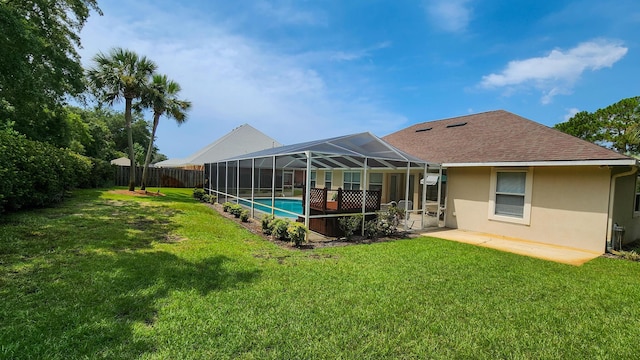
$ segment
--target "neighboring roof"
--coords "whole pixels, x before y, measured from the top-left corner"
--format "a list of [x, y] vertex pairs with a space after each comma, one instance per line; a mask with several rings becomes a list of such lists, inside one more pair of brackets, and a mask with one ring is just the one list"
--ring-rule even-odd
[[190, 156], [183, 159], [170, 159], [156, 163], [156, 167], [177, 167], [191, 165], [201, 165], [208, 163], [215, 162], [225, 158], [244, 154], [268, 148], [280, 147], [282, 144], [248, 124], [243, 124]]
[[121, 158], [114, 159], [110, 161], [111, 166], [112, 165], [123, 166], [131, 166], [131, 163], [128, 157], [119, 157]]
[[[306, 166], [306, 152], [310, 152], [313, 159], [312, 168], [358, 168], [362, 166], [363, 159], [368, 159], [367, 166], [380, 168], [395, 167], [406, 167], [409, 161], [413, 167], [423, 166], [426, 162], [414, 156], [407, 154], [385, 142], [369, 132], [361, 133], [307, 142], [274, 148], [226, 159], [223, 161], [231, 161], [263, 158], [264, 166], [270, 167], [273, 155], [277, 157], [277, 162], [284, 164], [290, 168], [302, 168]], [[256, 162], [256, 166], [262, 166], [261, 163]]]
[[558, 163], [579, 162], [628, 165], [635, 164], [635, 160], [611, 150], [564, 133], [506, 111], [500, 110], [435, 121], [420, 123], [383, 137], [384, 140], [402, 150], [419, 158], [446, 165], [464, 164], [469, 166], [485, 164], [537, 163], [558, 162]]

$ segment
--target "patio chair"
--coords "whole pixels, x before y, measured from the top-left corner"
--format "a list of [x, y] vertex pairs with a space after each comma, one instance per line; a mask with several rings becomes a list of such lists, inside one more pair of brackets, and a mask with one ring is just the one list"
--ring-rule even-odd
[[395, 201], [391, 201], [391, 202], [385, 204], [381, 204], [380, 209], [382, 211], [386, 211], [391, 207], [396, 207], [397, 205]]

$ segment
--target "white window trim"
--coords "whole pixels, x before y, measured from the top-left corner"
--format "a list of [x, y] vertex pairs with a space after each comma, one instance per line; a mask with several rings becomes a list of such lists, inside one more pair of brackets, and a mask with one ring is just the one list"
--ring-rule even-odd
[[311, 188], [315, 188], [317, 185], [317, 172], [315, 171], [311, 171], [310, 176], [310, 186]]
[[[327, 189], [331, 190], [333, 186], [333, 180], [332, 171], [328, 171], [328, 169], [325, 173], [324, 178], [325, 178], [324, 185]], [[331, 186], [327, 187], [327, 183], [331, 184], [329, 185]], [[326, 178], [328, 177], [329, 179]]]
[[344, 171], [343, 174], [343, 178], [342, 185], [344, 190], [345, 188], [345, 183], [346, 185], [345, 179], [345, 175], [346, 173], [359, 174], [359, 178], [360, 178], [359, 182], [353, 182], [353, 178], [350, 182], [347, 183], [352, 184], [358, 184], [358, 190], [362, 189], [362, 173], [359, 171]]
[[[505, 222], [526, 225], [530, 225], [531, 215], [531, 200], [533, 185], [533, 170], [532, 166], [527, 168], [492, 168], [490, 183], [490, 192], [488, 216], [489, 220]], [[496, 189], [497, 183], [497, 172], [522, 172], [526, 173], [525, 193], [524, 200], [523, 217], [520, 218], [495, 214]]]
[[[369, 174], [368, 189], [370, 189], [372, 185], [377, 186], [378, 186], [382, 189], [383, 188], [384, 180], [384, 174], [380, 173], [371, 173]], [[380, 175], [380, 182], [375, 182], [374, 184], [371, 179], [373, 175]]]

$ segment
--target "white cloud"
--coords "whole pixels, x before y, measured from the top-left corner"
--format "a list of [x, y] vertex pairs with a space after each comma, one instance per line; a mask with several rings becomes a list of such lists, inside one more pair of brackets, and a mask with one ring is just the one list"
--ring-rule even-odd
[[369, 57], [372, 52], [390, 47], [392, 42], [386, 41], [374, 45], [370, 47], [363, 49], [352, 51], [339, 51], [335, 52], [330, 55], [330, 60], [337, 61], [351, 61], [360, 59], [365, 57]]
[[564, 116], [564, 120], [565, 122], [572, 118], [575, 115], [579, 112], [580, 112], [580, 110], [576, 108], [570, 108], [566, 110], [568, 111], [567, 112]]
[[471, 8], [468, 4], [471, 0], [428, 0], [424, 2], [427, 14], [432, 22], [438, 27], [445, 31], [455, 33], [465, 31], [471, 19], [472, 12]]
[[546, 56], [527, 59], [510, 61], [505, 69], [500, 73], [493, 73], [483, 77], [480, 86], [487, 88], [505, 87], [510, 92], [519, 87], [539, 89], [543, 94], [541, 101], [544, 105], [550, 102], [555, 95], [570, 93], [575, 83], [585, 71], [590, 70], [594, 71], [611, 66], [625, 56], [628, 50], [617, 41], [593, 40], [579, 45], [567, 51], [553, 50]]
[[[366, 93], [354, 85], [357, 81], [345, 81], [347, 88], [329, 88], [319, 68], [313, 67], [318, 58], [297, 54], [286, 54], [273, 49], [269, 44], [228, 30], [212, 21], [200, 21], [178, 11], [167, 13], [160, 9], [144, 8], [144, 16], [135, 12], [131, 13], [131, 19], [121, 15], [91, 18], [82, 34], [84, 48], [81, 52], [85, 65], [89, 65], [89, 59], [99, 51], [107, 52], [111, 47], [118, 46], [130, 49], [147, 56], [158, 64], [158, 70], [181, 84], [183, 97], [194, 103], [187, 122], [179, 128], [172, 120], [161, 119], [157, 143], [161, 151], [171, 157], [185, 157], [243, 123], [248, 123], [283, 143], [288, 144], [357, 132], [370, 131], [382, 136], [408, 120], [402, 116], [386, 111], [373, 100], [363, 99], [353, 95]], [[182, 24], [163, 34], [154, 29], [162, 29], [162, 24]], [[365, 49], [364, 53], [389, 46], [387, 42]], [[136, 18], [146, 19], [139, 22], [130, 20]]]

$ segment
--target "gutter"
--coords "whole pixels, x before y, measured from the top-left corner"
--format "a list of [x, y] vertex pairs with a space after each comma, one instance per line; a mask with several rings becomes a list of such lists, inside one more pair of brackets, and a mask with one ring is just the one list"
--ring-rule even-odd
[[615, 194], [616, 180], [621, 177], [628, 176], [632, 175], [638, 171], [637, 165], [632, 165], [630, 170], [617, 174], [616, 174], [611, 177], [610, 188], [609, 200], [608, 213], [607, 230], [606, 237], [606, 251], [610, 251], [613, 247], [612, 241], [613, 225], [613, 211]]

